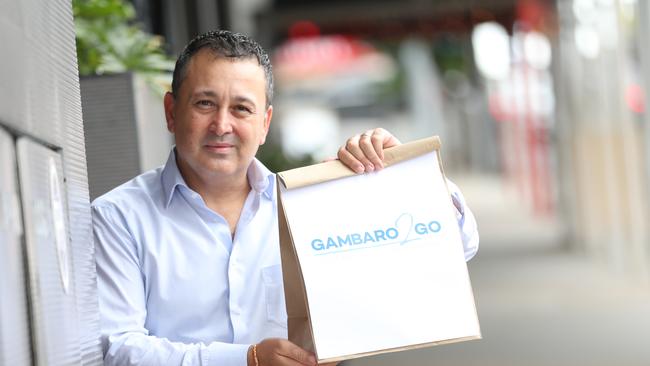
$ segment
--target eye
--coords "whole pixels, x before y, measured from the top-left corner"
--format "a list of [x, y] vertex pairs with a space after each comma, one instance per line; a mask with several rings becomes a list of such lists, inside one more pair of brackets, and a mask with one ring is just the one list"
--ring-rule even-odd
[[235, 111], [239, 113], [250, 114], [252, 114], [252, 109], [244, 105], [239, 105], [235, 106]]
[[196, 102], [196, 105], [202, 108], [206, 108], [214, 106], [214, 104], [212, 101], [208, 100], [200, 100]]

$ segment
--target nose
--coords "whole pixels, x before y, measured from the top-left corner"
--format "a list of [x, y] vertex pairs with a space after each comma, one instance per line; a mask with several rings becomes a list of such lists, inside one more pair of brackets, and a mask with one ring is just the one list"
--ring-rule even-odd
[[224, 108], [219, 108], [219, 110], [213, 115], [212, 120], [210, 124], [209, 130], [218, 136], [222, 136], [228, 134], [232, 132], [232, 123], [229, 117], [227, 110]]

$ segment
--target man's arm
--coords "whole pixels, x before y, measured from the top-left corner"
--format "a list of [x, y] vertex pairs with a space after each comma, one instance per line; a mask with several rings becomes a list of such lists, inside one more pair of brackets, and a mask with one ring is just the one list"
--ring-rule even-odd
[[[357, 173], [371, 172], [383, 169], [383, 150], [401, 144], [399, 140], [390, 133], [382, 128], [377, 128], [353, 136], [348, 139], [345, 145], [340, 148], [338, 152], [338, 158], [347, 166]], [[468, 261], [478, 252], [479, 238], [476, 221], [471, 211], [467, 206], [464, 198], [458, 187], [452, 182], [447, 180], [448, 186], [452, 197], [452, 201], [457, 211], [457, 219], [461, 234], [464, 247], [465, 259]]]
[[[106, 365], [209, 365], [256, 366], [251, 345], [220, 342], [202, 343], [189, 343], [173, 342], [167, 339], [149, 335], [149, 331], [145, 328], [146, 310], [145, 280], [140, 268], [138, 249], [126, 222], [115, 208], [92, 205], [93, 229], [96, 251], [96, 257], [102, 340]], [[259, 364], [264, 365], [310, 366], [316, 363], [313, 355], [288, 341], [280, 339], [269, 339], [261, 342], [256, 347]]]
[[144, 279], [140, 267], [137, 248], [126, 223], [119, 212], [110, 207], [101, 207], [93, 206], [93, 229], [96, 248], [96, 257], [102, 340], [106, 365], [235, 365], [239, 366], [246, 365], [246, 357], [249, 345], [228, 344], [219, 342], [186, 344], [152, 336], [144, 326], [147, 312]]
[[479, 236], [477, 223], [473, 214], [467, 205], [459, 187], [447, 178], [447, 184], [451, 195], [452, 201], [456, 209], [456, 216], [459, 227], [461, 231], [461, 237], [463, 242], [465, 259], [467, 262], [474, 257], [478, 250], [479, 244]]

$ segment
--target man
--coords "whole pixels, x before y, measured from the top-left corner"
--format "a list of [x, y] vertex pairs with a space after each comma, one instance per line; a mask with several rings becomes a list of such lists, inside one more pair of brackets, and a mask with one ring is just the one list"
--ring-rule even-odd
[[[253, 157], [265, 140], [273, 113], [272, 100], [273, 80], [268, 56], [257, 43], [243, 35], [224, 31], [203, 34], [190, 42], [178, 59], [174, 73], [171, 93], [165, 94], [164, 101], [168, 130], [175, 135], [176, 145], [164, 167], [142, 174], [94, 201], [92, 205], [103, 345], [106, 365], [235, 365], [240, 366], [315, 365], [314, 355], [288, 341], [280, 264], [274, 175]], [[382, 128], [351, 137], [339, 153], [340, 160], [359, 173], [382, 168], [383, 149], [400, 143]], [[459, 211], [459, 224], [464, 233], [466, 258], [473, 256], [478, 244], [475, 222], [456, 189], [453, 196]]]

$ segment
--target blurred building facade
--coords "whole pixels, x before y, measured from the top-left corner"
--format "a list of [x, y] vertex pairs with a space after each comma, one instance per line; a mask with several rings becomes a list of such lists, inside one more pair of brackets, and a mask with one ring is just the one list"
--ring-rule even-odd
[[6, 53], [0, 73], [0, 269], [0, 365], [102, 365], [102, 351], [99, 336], [99, 315], [94, 250], [92, 238], [81, 105], [72, 10], [69, 1], [26, 0], [22, 1], [0, 1], [0, 40]]
[[650, 70], [643, 69], [640, 51], [650, 46], [642, 44], [641, 29], [650, 19], [641, 13], [647, 2], [625, 1], [603, 2], [575, 1], [559, 1], [558, 6], [559, 26], [555, 72], [557, 82], [558, 152], [562, 158], [558, 167], [562, 177], [564, 214], [568, 221], [570, 232], [581, 249], [609, 264], [618, 271], [631, 273], [638, 278], [648, 279], [648, 192], [649, 183], [646, 156], [649, 145], [646, 137], [647, 115], [643, 93], [648, 87], [643, 78]]

